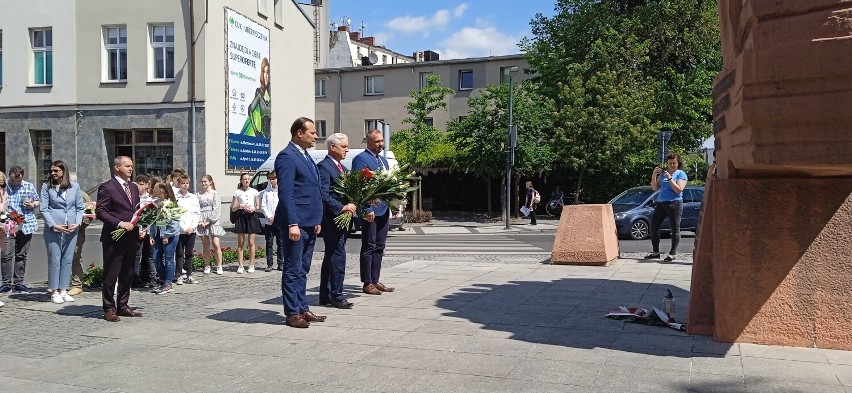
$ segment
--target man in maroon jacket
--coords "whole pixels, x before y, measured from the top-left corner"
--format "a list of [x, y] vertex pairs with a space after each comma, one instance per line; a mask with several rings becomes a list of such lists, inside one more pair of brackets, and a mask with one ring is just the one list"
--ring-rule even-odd
[[[135, 317], [142, 316], [130, 308], [128, 304], [133, 277], [133, 269], [137, 247], [138, 229], [131, 221], [140, 199], [138, 186], [130, 180], [133, 173], [133, 163], [131, 157], [119, 156], [114, 159], [114, 177], [99, 186], [97, 194], [96, 216], [103, 224], [101, 239], [103, 250], [104, 281], [102, 288], [104, 319], [111, 322], [116, 322], [120, 320], [119, 316]], [[127, 231], [119, 238], [113, 241], [112, 232], [119, 228]], [[118, 292], [116, 300], [115, 288], [118, 282]]]

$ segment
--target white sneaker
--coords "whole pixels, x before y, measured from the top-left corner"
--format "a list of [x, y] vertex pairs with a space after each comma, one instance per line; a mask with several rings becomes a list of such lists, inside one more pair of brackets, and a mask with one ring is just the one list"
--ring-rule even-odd
[[188, 276], [186, 275], [188, 274], [182, 274], [180, 278], [184, 279], [185, 280], [186, 280]]
[[60, 295], [65, 302], [74, 302], [75, 300], [74, 298], [65, 291], [61, 291]]
[[216, 270], [216, 274], [219, 275], [223, 275], [223, 269], [222, 267], [218, 267]]
[[184, 280], [183, 277], [178, 277], [175, 283], [177, 285], [182, 285], [184, 284]]
[[64, 300], [62, 296], [58, 292], [54, 292], [51, 296], [51, 301], [56, 304], [60, 304], [64, 303]]
[[237, 269], [237, 273], [240, 274], [244, 273], [244, 268], [242, 267], [240, 267]]
[[210, 274], [211, 270], [210, 266], [205, 266], [203, 270], [203, 274]]
[[185, 275], [187, 273], [185, 269], [183, 267], [181, 270], [182, 275]]
[[0, 303], [0, 307], [1, 307], [5, 306], [5, 302], [4, 304], [1, 300]]
[[193, 276], [189, 276], [185, 282], [187, 284], [198, 284], [198, 282]]
[[246, 271], [249, 273], [254, 273], [255, 271], [255, 270], [254, 266], [249, 266], [248, 270]]

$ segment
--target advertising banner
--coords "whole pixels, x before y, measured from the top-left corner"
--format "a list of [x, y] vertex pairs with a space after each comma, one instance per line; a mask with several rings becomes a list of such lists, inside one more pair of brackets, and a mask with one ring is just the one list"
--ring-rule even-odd
[[226, 95], [227, 165], [232, 168], [247, 168], [254, 169], [260, 166], [271, 154], [271, 95], [270, 72], [270, 30], [233, 10], [225, 8], [226, 52]]

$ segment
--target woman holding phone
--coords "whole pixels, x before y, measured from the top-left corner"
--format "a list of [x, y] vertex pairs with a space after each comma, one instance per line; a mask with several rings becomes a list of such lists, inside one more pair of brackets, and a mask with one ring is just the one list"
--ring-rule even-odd
[[52, 291], [51, 302], [58, 304], [75, 301], [68, 293], [70, 286], [72, 262], [77, 241], [78, 230], [82, 222], [84, 209], [84, 201], [78, 183], [70, 181], [70, 171], [66, 163], [62, 160], [52, 161], [50, 168], [50, 178], [42, 186], [40, 198], [41, 212], [45, 221], [44, 238], [47, 250], [48, 268], [48, 287]]
[[666, 170], [656, 166], [653, 171], [650, 184], [654, 191], [661, 190], [657, 195], [651, 222], [651, 233], [652, 253], [646, 255], [645, 259], [659, 258], [661, 255], [659, 251], [659, 244], [660, 240], [659, 229], [664, 219], [668, 217], [671, 229], [671, 247], [668, 256], [663, 260], [669, 262], [674, 259], [680, 239], [680, 227], [683, 208], [683, 192], [688, 180], [686, 173], [679, 168], [683, 165], [682, 158], [677, 154], [669, 154], [666, 158]]

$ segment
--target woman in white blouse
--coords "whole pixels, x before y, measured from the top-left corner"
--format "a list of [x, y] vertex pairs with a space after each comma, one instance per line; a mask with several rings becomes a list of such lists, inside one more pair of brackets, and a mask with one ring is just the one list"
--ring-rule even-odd
[[249, 266], [247, 270], [248, 273], [253, 273], [255, 269], [255, 235], [262, 232], [261, 225], [256, 213], [260, 206], [259, 192], [249, 186], [251, 176], [247, 173], [242, 173], [240, 177], [240, 182], [239, 187], [234, 193], [231, 204], [231, 210], [234, 214], [235, 233], [237, 233], [238, 274], [244, 272], [244, 261], [243, 253], [246, 245], [249, 251]]

